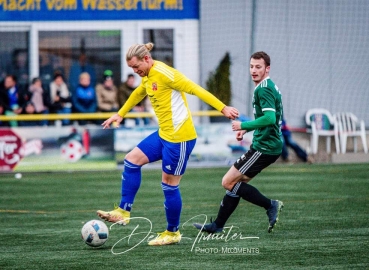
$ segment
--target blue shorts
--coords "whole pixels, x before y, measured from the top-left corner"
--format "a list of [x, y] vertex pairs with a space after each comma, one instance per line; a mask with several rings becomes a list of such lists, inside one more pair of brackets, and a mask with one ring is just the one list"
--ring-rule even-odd
[[150, 163], [157, 161], [162, 160], [162, 170], [166, 173], [172, 175], [183, 175], [185, 171], [188, 159], [195, 145], [196, 139], [184, 142], [176, 143], [169, 142], [159, 137], [158, 130], [147, 137], [136, 146], [148, 157]]

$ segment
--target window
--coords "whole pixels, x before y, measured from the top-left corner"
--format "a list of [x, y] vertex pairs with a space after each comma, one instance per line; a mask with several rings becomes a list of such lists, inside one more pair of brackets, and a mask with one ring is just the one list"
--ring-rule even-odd
[[2, 82], [6, 75], [15, 75], [17, 78], [20, 91], [26, 91], [29, 83], [29, 63], [28, 44], [29, 36], [28, 32], [0, 32], [0, 41], [1, 39], [0, 48], [0, 79]]
[[174, 63], [174, 33], [173, 29], [144, 29], [144, 43], [152, 42], [155, 46], [151, 52], [153, 58], [157, 60], [161, 61], [173, 67]]
[[78, 77], [81, 72], [85, 71], [91, 74], [91, 84], [95, 85], [102, 80], [102, 75], [105, 69], [109, 69], [113, 71], [115, 84], [118, 85], [121, 80], [120, 76], [121, 72], [120, 31], [43, 31], [39, 33], [40, 78], [41, 77], [45, 86], [51, 82], [54, 73], [58, 71], [63, 74], [70, 90], [73, 91], [78, 84]]

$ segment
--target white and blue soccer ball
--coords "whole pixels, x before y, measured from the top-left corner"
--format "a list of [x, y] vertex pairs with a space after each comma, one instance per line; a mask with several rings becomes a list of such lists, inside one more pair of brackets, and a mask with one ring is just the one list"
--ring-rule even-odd
[[97, 247], [101, 246], [107, 241], [109, 233], [109, 230], [105, 223], [99, 220], [91, 220], [84, 224], [82, 228], [81, 233], [83, 241], [88, 245], [93, 247]]

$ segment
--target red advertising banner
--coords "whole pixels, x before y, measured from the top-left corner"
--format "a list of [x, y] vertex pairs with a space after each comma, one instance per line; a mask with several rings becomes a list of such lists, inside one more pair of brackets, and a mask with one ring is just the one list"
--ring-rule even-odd
[[23, 157], [23, 153], [22, 141], [20, 137], [10, 129], [1, 129], [0, 132], [0, 171], [12, 171], [14, 168]]

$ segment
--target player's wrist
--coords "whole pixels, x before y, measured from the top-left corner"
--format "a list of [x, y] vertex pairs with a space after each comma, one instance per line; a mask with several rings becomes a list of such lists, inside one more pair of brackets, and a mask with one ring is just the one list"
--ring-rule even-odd
[[248, 122], [241, 122], [241, 130], [245, 131], [246, 134], [248, 128], [247, 123]]

